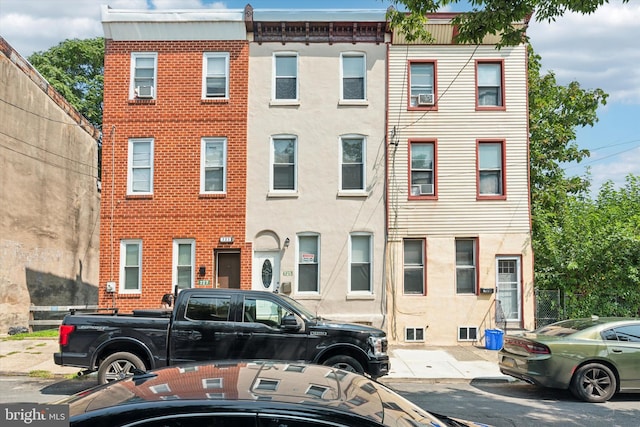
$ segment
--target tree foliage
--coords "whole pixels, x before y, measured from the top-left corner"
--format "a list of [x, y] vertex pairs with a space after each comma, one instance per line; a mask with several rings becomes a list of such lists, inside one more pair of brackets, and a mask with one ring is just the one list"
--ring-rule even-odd
[[623, 188], [615, 189], [612, 182], [604, 183], [596, 199], [588, 197], [569, 197], [561, 221], [548, 222], [540, 218], [538, 226], [536, 260], [536, 286], [551, 289], [561, 289], [567, 297], [567, 314], [570, 318], [594, 314], [603, 315], [631, 316], [640, 314], [640, 177], [629, 175]]
[[[425, 21], [425, 15], [440, 10], [444, 7], [464, 2], [470, 3], [472, 10], [457, 16], [454, 21], [459, 30], [458, 41], [462, 43], [480, 43], [486, 34], [501, 34], [501, 45], [517, 45], [526, 39], [526, 26], [512, 25], [518, 22], [526, 23], [532, 16], [538, 21], [552, 21], [568, 12], [574, 12], [589, 14], [610, 0], [391, 0], [397, 8], [388, 12], [391, 25], [402, 30], [410, 41], [421, 37], [427, 41], [428, 37], [422, 25]], [[398, 6], [404, 6], [409, 13], [399, 10]], [[620, 0], [625, 4], [629, 0]]]
[[38, 71], [60, 94], [95, 126], [100, 130], [102, 123], [103, 80], [104, 66], [104, 40], [101, 36], [93, 39], [68, 39], [46, 51], [34, 53], [27, 59]]

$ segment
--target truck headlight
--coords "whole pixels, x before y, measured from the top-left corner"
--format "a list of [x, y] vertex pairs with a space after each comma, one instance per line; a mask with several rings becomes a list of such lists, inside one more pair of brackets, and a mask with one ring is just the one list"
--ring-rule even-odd
[[382, 356], [386, 355], [387, 349], [387, 337], [369, 337], [368, 340], [371, 350], [374, 356]]

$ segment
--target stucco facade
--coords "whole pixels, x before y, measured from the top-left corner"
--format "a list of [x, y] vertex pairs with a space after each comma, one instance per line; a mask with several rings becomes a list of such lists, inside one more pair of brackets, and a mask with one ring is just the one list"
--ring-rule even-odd
[[449, 23], [450, 15], [430, 16], [429, 29], [436, 39], [433, 44], [408, 44], [396, 33], [389, 54], [389, 131], [392, 136], [387, 165], [388, 201], [388, 246], [387, 283], [389, 307], [389, 336], [397, 344], [447, 345], [484, 342], [485, 330], [496, 328], [532, 328], [534, 324], [533, 257], [531, 246], [528, 174], [528, 130], [526, 49], [524, 45], [497, 49], [490, 37], [481, 45], [460, 45], [453, 42], [454, 29]]
[[[253, 243], [253, 288], [258, 289], [278, 289], [328, 318], [384, 326], [384, 289], [385, 206], [384, 198], [386, 75], [387, 35], [384, 11], [366, 14], [354, 10], [352, 14], [328, 11], [267, 13], [256, 10], [250, 30], [262, 28], [264, 33], [250, 32], [249, 76], [247, 199], [247, 239]], [[346, 81], [350, 60], [365, 66], [353, 81]], [[269, 25], [286, 21], [282, 35], [270, 39]], [[278, 78], [290, 76], [290, 92], [279, 93]], [[274, 280], [265, 284], [262, 279], [264, 268], [273, 270]], [[290, 70], [282, 74], [278, 61], [282, 58], [289, 62]], [[301, 39], [296, 26], [311, 28]], [[347, 95], [344, 90], [350, 83], [359, 89]], [[285, 144], [291, 151], [283, 155], [278, 144]], [[344, 153], [348, 143], [357, 153]], [[340, 28], [352, 30], [355, 26], [362, 31], [341, 32]], [[352, 169], [357, 179], [353, 180], [346, 169]], [[334, 30], [334, 39], [330, 40], [329, 24]], [[290, 169], [282, 174], [282, 167]]]
[[6, 333], [8, 328], [14, 326], [29, 326], [29, 305], [48, 306], [97, 304], [99, 229], [99, 203], [97, 159], [99, 133], [45, 81], [29, 63], [0, 37], [0, 150], [0, 333]]

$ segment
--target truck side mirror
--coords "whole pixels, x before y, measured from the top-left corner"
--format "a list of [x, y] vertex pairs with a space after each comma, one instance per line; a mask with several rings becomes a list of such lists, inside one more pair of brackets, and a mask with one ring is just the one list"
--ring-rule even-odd
[[300, 330], [301, 326], [299, 325], [295, 315], [291, 314], [287, 314], [282, 318], [281, 325], [284, 330], [289, 331], [296, 331]]

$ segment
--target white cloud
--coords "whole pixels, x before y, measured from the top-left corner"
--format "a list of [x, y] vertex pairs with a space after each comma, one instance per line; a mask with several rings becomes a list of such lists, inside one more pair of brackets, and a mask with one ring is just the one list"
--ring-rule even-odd
[[626, 152], [622, 155], [615, 156], [615, 164], [598, 162], [600, 156], [596, 155], [592, 155], [590, 159], [593, 163], [590, 167], [592, 179], [592, 188], [594, 193], [597, 193], [603, 183], [610, 180], [614, 182], [615, 187], [619, 187], [624, 186], [626, 176], [630, 174], [638, 175], [638, 165], [640, 165], [640, 147], [636, 147]]
[[584, 15], [571, 13], [559, 18], [555, 22], [547, 23], [532, 22], [528, 31], [532, 46], [542, 58], [543, 70], [553, 70], [561, 85], [573, 80], [580, 82], [582, 87], [590, 89], [601, 88], [610, 95], [609, 101], [638, 104], [640, 100], [640, 55], [640, 24], [640, 4], [604, 4], [592, 15]]

